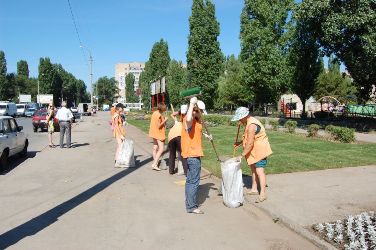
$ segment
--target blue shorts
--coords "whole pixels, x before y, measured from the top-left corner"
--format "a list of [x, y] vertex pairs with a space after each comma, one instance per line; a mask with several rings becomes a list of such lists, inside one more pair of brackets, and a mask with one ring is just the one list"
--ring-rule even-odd
[[255, 164], [256, 166], [256, 168], [265, 168], [267, 164], [267, 159], [266, 158], [264, 159], [259, 161]]

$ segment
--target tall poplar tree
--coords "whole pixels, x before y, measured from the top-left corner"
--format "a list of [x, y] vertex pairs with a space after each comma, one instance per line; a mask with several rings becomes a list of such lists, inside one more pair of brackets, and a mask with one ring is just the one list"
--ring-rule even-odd
[[17, 62], [17, 76], [22, 76], [26, 78], [29, 78], [29, 69], [27, 61], [23, 60], [21, 60]]
[[187, 84], [187, 69], [183, 67], [182, 62], [179, 62], [175, 60], [172, 60], [167, 70], [167, 76], [166, 80], [167, 82], [167, 89], [169, 102], [174, 106], [176, 107], [179, 105], [183, 104], [184, 100], [183, 99], [180, 95], [180, 92], [186, 88]]
[[60, 76], [59, 77], [58, 67], [52, 64], [49, 58], [40, 58], [39, 69], [39, 73], [38, 77], [39, 83], [39, 90], [40, 94], [53, 94], [54, 102], [55, 105], [60, 105], [62, 100], [60, 99], [63, 97], [62, 80]]
[[192, 9], [192, 13], [189, 19], [189, 23], [190, 33], [188, 39], [187, 66], [188, 72], [188, 80], [190, 87], [194, 87], [198, 86], [202, 88], [203, 94], [201, 97], [209, 109], [214, 107], [214, 100], [216, 99], [218, 86], [217, 81], [220, 75], [224, 58], [220, 48], [218, 37], [220, 33], [220, 27], [215, 15], [215, 5], [209, 0], [193, 0]]
[[135, 93], [134, 87], [135, 79], [134, 75], [131, 73], [127, 75], [125, 79], [126, 87], [126, 102], [131, 103], [138, 102], [138, 98]]
[[318, 77], [322, 70], [323, 64], [319, 49], [320, 47], [312, 30], [309, 26], [310, 22], [306, 20], [304, 16], [300, 16], [294, 20], [296, 20], [296, 25], [291, 47], [290, 54], [291, 65], [293, 65], [292, 91], [299, 96], [303, 104], [302, 118], [306, 115], [305, 111], [305, 102], [313, 95], [316, 85]]
[[291, 37], [289, 15], [294, 4], [294, 0], [245, 0], [245, 5], [242, 11], [241, 18], [241, 29], [240, 33], [241, 45], [241, 51], [240, 58], [243, 64], [242, 77], [242, 81], [248, 85], [249, 91], [255, 93], [255, 100], [257, 104], [275, 103], [281, 94], [287, 90], [291, 81], [291, 73], [292, 69], [289, 65], [287, 56], [288, 52], [289, 42]]

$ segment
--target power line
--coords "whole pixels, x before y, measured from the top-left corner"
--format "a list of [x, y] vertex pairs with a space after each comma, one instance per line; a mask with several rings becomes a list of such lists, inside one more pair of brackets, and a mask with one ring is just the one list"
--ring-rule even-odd
[[76, 33], [79, 43], [84, 60], [87, 66], [89, 66], [88, 62], [86, 60], [86, 54], [83, 48], [84, 47], [82, 43], [80, 35], [78, 30], [77, 25], [72, 8], [70, 1], [71, 0], [67, 0], [69, 6], [71, 17], [72, 20], [75, 28]]

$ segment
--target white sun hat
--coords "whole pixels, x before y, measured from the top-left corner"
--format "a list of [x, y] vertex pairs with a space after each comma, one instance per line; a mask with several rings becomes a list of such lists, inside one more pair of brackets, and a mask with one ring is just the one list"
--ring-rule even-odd
[[231, 120], [232, 121], [238, 121], [248, 116], [249, 114], [249, 109], [245, 107], [239, 107], [235, 112], [235, 114]]
[[188, 105], [184, 104], [185, 105], [181, 105], [180, 110], [181, 114], [185, 115], [187, 113], [188, 109]]
[[206, 107], [204, 102], [200, 100], [198, 100], [197, 105], [199, 109], [203, 111], [204, 115], [207, 115], [206, 108], [205, 110]]

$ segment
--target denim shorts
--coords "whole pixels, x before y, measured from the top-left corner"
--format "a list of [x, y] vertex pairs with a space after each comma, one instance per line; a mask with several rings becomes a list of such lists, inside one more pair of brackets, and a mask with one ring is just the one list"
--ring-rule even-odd
[[267, 164], [267, 159], [266, 158], [264, 159], [259, 161], [255, 164], [256, 166], [256, 168], [265, 168]]

